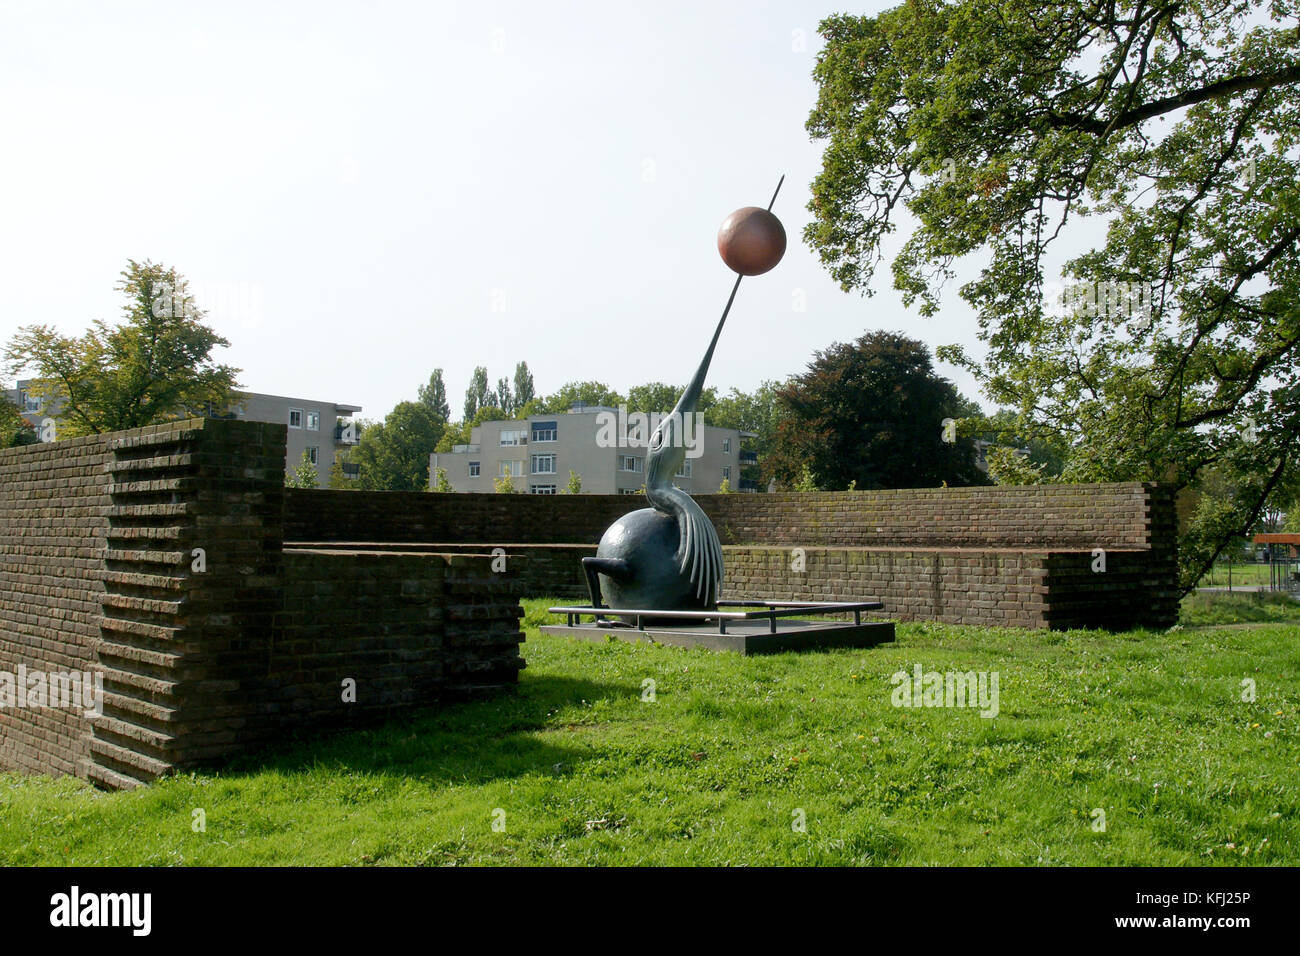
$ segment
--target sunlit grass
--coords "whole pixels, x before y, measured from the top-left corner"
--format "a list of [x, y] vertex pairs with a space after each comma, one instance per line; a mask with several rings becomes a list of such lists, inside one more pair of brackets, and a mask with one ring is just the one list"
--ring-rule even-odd
[[[899, 626], [897, 643], [872, 649], [754, 657], [614, 642], [591, 644], [537, 634], [547, 601], [530, 601], [525, 670], [518, 691], [492, 700], [452, 704], [380, 726], [302, 741], [128, 793], [103, 793], [70, 779], [0, 775], [0, 863], [101, 865], [476, 864], [1295, 864], [1300, 861], [1300, 684], [1300, 626], [1291, 623], [1155, 632], [1051, 632], [914, 623]], [[890, 675], [919, 663], [925, 670], [998, 671], [1001, 713], [990, 721], [967, 709], [892, 707]], [[202, 809], [206, 829], [197, 833], [195, 809]]]

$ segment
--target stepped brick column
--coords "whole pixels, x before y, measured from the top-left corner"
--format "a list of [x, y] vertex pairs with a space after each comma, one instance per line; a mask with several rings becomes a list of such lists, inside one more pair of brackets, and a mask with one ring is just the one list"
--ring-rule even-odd
[[115, 789], [133, 786], [181, 766], [235, 750], [248, 710], [248, 698], [269, 667], [274, 649], [274, 620], [283, 600], [281, 558], [285, 426], [195, 419], [143, 429], [110, 442], [108, 524], [101, 633], [96, 655], [104, 673], [104, 715], [94, 721], [85, 776]]

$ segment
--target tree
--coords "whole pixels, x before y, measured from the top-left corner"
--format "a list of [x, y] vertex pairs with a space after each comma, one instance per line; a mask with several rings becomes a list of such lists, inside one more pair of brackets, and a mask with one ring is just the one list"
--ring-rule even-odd
[[34, 429], [29, 426], [22, 417], [19, 408], [10, 401], [0, 389], [0, 448], [12, 447], [37, 443], [39, 439]]
[[589, 381], [568, 383], [555, 393], [535, 405], [531, 413], [560, 414], [567, 412], [574, 403], [583, 402], [588, 405], [597, 405], [616, 407], [623, 403], [622, 397], [602, 383]]
[[447, 426], [434, 449], [438, 453], [452, 453], [455, 446], [469, 444], [471, 437], [471, 425], [467, 422], [454, 422]]
[[428, 487], [430, 453], [436, 450], [447, 426], [439, 420], [424, 402], [403, 401], [397, 404], [382, 423], [362, 422], [358, 443], [350, 449], [349, 460], [360, 467], [359, 486], [367, 490], [395, 490], [418, 491]]
[[478, 409], [490, 402], [487, 369], [483, 367], [476, 367], [474, 371], [467, 389], [464, 404], [464, 417], [466, 421], [472, 420]]
[[768, 473], [766, 463], [773, 450], [779, 423], [785, 409], [776, 397], [783, 383], [769, 380], [763, 382], [754, 393], [746, 393], [733, 387], [725, 396], [717, 400], [705, 416], [706, 424], [752, 433], [757, 437], [747, 440], [747, 447], [758, 455], [759, 465], [741, 465], [741, 477], [759, 483], [774, 476]]
[[1035, 484], [1058, 481], [1068, 456], [1068, 448], [1045, 437], [1027, 438], [1018, 430], [1019, 419], [1014, 411], [1003, 409], [990, 416], [985, 416], [977, 405], [965, 410], [957, 421], [958, 433], [992, 443], [986, 453], [989, 476], [998, 484]]
[[359, 481], [345, 473], [343, 468], [344, 464], [348, 459], [346, 453], [340, 453], [336, 456], [329, 475], [329, 489], [334, 490], [346, 490], [351, 491], [360, 489]]
[[[1195, 512], [1180, 541], [1181, 585], [1189, 590], [1232, 538], [1248, 533], [1300, 454], [1300, 245], [1300, 123], [1300, 55], [1292, 3], [1188, 0], [1127, 5], [1076, 0], [1041, 6], [917, 0], [872, 17], [833, 16], [820, 25], [827, 41], [814, 72], [821, 91], [807, 128], [827, 144], [805, 236], [842, 287], [867, 291], [885, 241], [905, 208], [918, 225], [892, 263], [894, 285], [926, 315], [938, 308], [941, 283], [959, 258], [980, 254], [986, 264], [959, 293], [976, 310], [987, 353], [978, 363], [954, 346], [939, 353], [977, 375], [991, 400], [1014, 408], [1028, 437], [1049, 434], [1071, 450], [1062, 477], [1069, 481], [1157, 480], [1193, 491], [1208, 468], [1231, 471], [1231, 497]], [[1105, 243], [1065, 261], [1060, 292], [1046, 268], [1077, 217], [1105, 217]]]
[[316, 467], [311, 461], [309, 453], [305, 449], [299, 463], [293, 472], [285, 474], [285, 487], [309, 489], [319, 488], [319, 482]]
[[793, 486], [793, 490], [799, 492], [814, 492], [819, 490], [814, 476], [808, 464], [805, 462], [801, 464], [798, 476], [795, 480]]
[[450, 493], [454, 490], [448, 478], [446, 470], [439, 466], [435, 471], [434, 479], [431, 491], [441, 493]]
[[498, 380], [497, 389], [495, 393], [489, 393], [490, 397], [494, 397], [496, 403], [508, 417], [513, 413], [515, 406], [515, 401], [511, 391], [510, 381], [506, 378], [502, 378]]
[[28, 392], [42, 399], [45, 407], [58, 422], [59, 437], [71, 437], [146, 426], [177, 418], [200, 416], [212, 408], [225, 408], [240, 398], [235, 390], [238, 369], [211, 361], [212, 349], [230, 344], [201, 321], [204, 314], [190, 296], [187, 280], [172, 268], [146, 261], [129, 261], [116, 288], [126, 296], [124, 323], [114, 327], [99, 319], [79, 338], [61, 335], [53, 326], [35, 324], [20, 328], [8, 345], [5, 355], [10, 375], [29, 368], [34, 374]]
[[725, 494], [729, 494], [734, 493], [729, 480], [724, 478], [720, 484], [718, 491], [718, 493]]
[[862, 488], [905, 488], [988, 483], [975, 465], [973, 440], [963, 436], [947, 442], [943, 420], [962, 410], [962, 399], [953, 384], [934, 373], [928, 350], [922, 343], [896, 333], [871, 332], [851, 344], [836, 344], [816, 355], [807, 372], [794, 378], [777, 395], [786, 408], [768, 466], [783, 483], [794, 484], [806, 463], [820, 488], [845, 489], [854, 480]]
[[[629, 388], [626, 401], [630, 412], [657, 413], [666, 414], [672, 410], [683, 393], [685, 386], [670, 385], [660, 382], [653, 382]], [[717, 401], [716, 390], [710, 387], [703, 389], [697, 402], [696, 411], [702, 413], [712, 409]], [[707, 424], [716, 424], [711, 418], [706, 418]]]
[[582, 489], [582, 477], [570, 468], [568, 481], [566, 487], [560, 490], [560, 494], [580, 494]]
[[494, 479], [494, 489], [496, 493], [509, 494], [518, 493], [515, 487], [511, 476], [507, 475]]
[[522, 361], [517, 364], [514, 374], [514, 399], [517, 409], [521, 409], [534, 399], [535, 395], [534, 380], [526, 362]]
[[418, 393], [418, 401], [428, 409], [433, 418], [446, 424], [450, 419], [450, 409], [446, 396], [446, 390], [443, 378], [443, 370], [439, 368], [434, 370], [427, 385], [420, 386]]

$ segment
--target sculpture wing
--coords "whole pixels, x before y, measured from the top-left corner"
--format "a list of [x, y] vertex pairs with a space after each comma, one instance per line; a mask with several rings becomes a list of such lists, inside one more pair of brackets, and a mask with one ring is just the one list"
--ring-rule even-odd
[[680, 572], [689, 575], [690, 582], [696, 586], [696, 595], [710, 604], [715, 603], [721, 592], [723, 573], [723, 559], [720, 541], [712, 523], [697, 503], [686, 493], [673, 487], [674, 510], [678, 520], [680, 540], [676, 556]]

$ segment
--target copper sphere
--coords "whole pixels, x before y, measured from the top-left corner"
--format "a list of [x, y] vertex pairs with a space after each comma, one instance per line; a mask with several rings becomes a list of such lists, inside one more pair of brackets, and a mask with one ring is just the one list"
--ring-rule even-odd
[[744, 207], [733, 212], [724, 220], [718, 234], [717, 244], [720, 255], [728, 267], [741, 275], [756, 276], [768, 272], [780, 262], [786, 249], [787, 240], [783, 226], [777, 217], [767, 210], [757, 207]]

